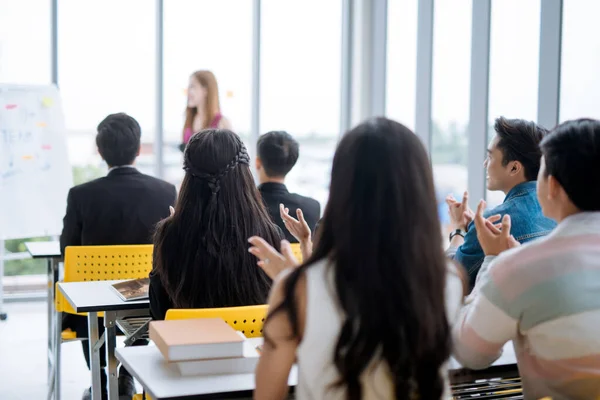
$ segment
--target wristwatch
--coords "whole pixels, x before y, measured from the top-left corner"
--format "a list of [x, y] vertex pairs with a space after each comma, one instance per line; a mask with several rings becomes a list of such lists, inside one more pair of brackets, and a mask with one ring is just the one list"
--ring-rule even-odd
[[466, 233], [466, 232], [461, 229], [457, 229], [453, 231], [452, 231], [449, 236], [449, 241], [453, 241], [452, 240], [456, 235], [461, 236], [464, 240]]

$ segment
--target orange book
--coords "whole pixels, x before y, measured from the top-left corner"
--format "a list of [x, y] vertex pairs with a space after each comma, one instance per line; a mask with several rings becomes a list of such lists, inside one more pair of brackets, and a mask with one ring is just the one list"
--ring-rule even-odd
[[195, 319], [160, 321], [151, 321], [149, 332], [150, 339], [154, 342], [168, 362], [240, 357], [244, 357], [244, 338], [221, 319]]

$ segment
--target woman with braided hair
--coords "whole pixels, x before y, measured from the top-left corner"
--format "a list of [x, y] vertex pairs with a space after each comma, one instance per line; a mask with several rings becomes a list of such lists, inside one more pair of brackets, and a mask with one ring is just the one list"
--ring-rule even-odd
[[249, 168], [249, 157], [239, 136], [229, 130], [209, 129], [200, 132], [192, 136], [184, 151], [184, 165], [185, 175], [173, 215], [161, 221], [157, 227], [154, 240], [154, 256], [150, 287], [150, 308], [154, 319], [162, 319], [169, 308], [206, 308], [265, 304], [272, 281], [262, 270], [256, 268], [255, 259], [248, 251], [248, 237], [258, 234], [279, 250], [283, 234], [277, 226], [272, 223], [259, 194]]

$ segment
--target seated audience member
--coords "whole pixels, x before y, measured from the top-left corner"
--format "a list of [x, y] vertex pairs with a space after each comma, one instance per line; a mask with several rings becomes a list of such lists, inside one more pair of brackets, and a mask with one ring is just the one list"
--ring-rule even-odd
[[[141, 128], [135, 119], [123, 113], [109, 115], [98, 126], [96, 140], [99, 153], [110, 169], [107, 176], [73, 187], [68, 194], [66, 212], [63, 229], [60, 239], [61, 251], [64, 255], [65, 247], [83, 245], [107, 245], [150, 244], [156, 224], [169, 214], [169, 207], [175, 203], [176, 190], [173, 185], [150, 176], [140, 173], [133, 165], [140, 152]], [[70, 328], [76, 332], [78, 337], [88, 337], [86, 317], [64, 313], [63, 328]], [[122, 367], [119, 379], [119, 393], [131, 397], [135, 392], [132, 378]], [[90, 366], [88, 347], [88, 340], [83, 340], [82, 345], [86, 363]], [[101, 366], [106, 366], [104, 346], [100, 352]], [[83, 398], [90, 398], [91, 394], [88, 388]], [[106, 376], [103, 372], [102, 379], [104, 393]], [[100, 327], [104, 323], [100, 320]]]
[[[543, 215], [536, 196], [536, 179], [540, 165], [540, 156], [539, 143], [547, 132], [544, 128], [537, 126], [535, 123], [516, 119], [506, 119], [500, 116], [495, 123], [496, 134], [489, 147], [484, 165], [487, 171], [487, 189], [491, 191], [503, 191], [506, 195], [504, 202], [495, 208], [486, 212], [486, 216], [511, 214], [513, 224], [513, 233], [517, 241], [524, 243], [548, 234], [555, 227], [556, 223]], [[476, 277], [484, 258], [483, 252], [477, 238], [476, 228], [472, 221], [473, 212], [467, 206], [468, 195], [466, 192], [461, 203], [450, 196], [447, 200], [451, 220], [454, 231], [450, 234], [450, 246], [446, 253], [467, 268], [471, 289], [474, 285]]]
[[463, 309], [458, 323], [455, 328], [455, 356], [466, 367], [479, 369], [487, 367], [499, 357], [506, 342], [513, 341], [524, 392], [524, 399], [537, 399], [548, 396], [555, 400], [584, 400], [600, 398], [600, 338], [598, 325], [600, 314], [600, 121], [582, 119], [563, 123], [554, 129], [541, 143], [542, 163], [538, 179], [538, 197], [544, 214], [558, 222], [557, 228], [545, 238], [522, 246], [510, 235], [511, 218], [505, 215], [501, 232], [481, 215], [482, 203], [476, 217], [477, 231], [486, 256], [474, 290]]
[[313, 199], [289, 192], [285, 184], [286, 176], [296, 164], [299, 156], [299, 143], [285, 131], [274, 131], [265, 134], [260, 137], [257, 144], [256, 168], [260, 182], [259, 190], [273, 220], [284, 232], [287, 240], [293, 243], [298, 243], [297, 239], [286, 230], [280, 212], [288, 213], [290, 211], [300, 219], [306, 221], [311, 230], [315, 229], [316, 224], [320, 217], [320, 203]]
[[[462, 303], [463, 285], [458, 268], [448, 262], [443, 253], [432, 173], [427, 153], [416, 135], [402, 125], [384, 118], [376, 118], [363, 122], [343, 137], [334, 156], [329, 200], [314, 245], [314, 251], [306, 263], [292, 270], [274, 285], [269, 301], [270, 311], [264, 326], [265, 342], [256, 372], [255, 399], [284, 399], [288, 389], [288, 374], [296, 359], [300, 372], [296, 393], [297, 399], [389, 399], [404, 398], [439, 399], [448, 394], [446, 363], [451, 351], [450, 325]], [[251, 251], [270, 274], [276, 275], [277, 271], [269, 271], [270, 260], [256, 245]], [[261, 239], [254, 237], [249, 241], [261, 244]]]
[[278, 249], [283, 236], [280, 230], [271, 220], [263, 204], [249, 168], [249, 157], [241, 140], [236, 134], [228, 130], [204, 130], [192, 136], [184, 152], [184, 168], [186, 172], [173, 215], [160, 222], [155, 235], [154, 261], [149, 293], [151, 314], [156, 319], [163, 319], [167, 310], [173, 308], [208, 308], [266, 304], [272, 281], [264, 272], [256, 268], [254, 257], [249, 253], [247, 238], [254, 234], [260, 235]]

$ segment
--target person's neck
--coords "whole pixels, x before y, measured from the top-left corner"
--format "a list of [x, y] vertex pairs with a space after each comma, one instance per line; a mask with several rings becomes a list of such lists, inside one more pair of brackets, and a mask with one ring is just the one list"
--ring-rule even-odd
[[528, 181], [524, 179], [515, 183], [509, 187], [507, 188], [509, 189], [503, 189], [502, 192], [503, 192], [505, 196], [509, 194], [509, 192], [515, 188], [515, 187], [519, 185], [527, 182]]
[[559, 210], [558, 210], [556, 218], [554, 218], [557, 223], [560, 223], [567, 218], [571, 216], [582, 212], [578, 208], [571, 204], [568, 204], [564, 206]]
[[285, 184], [285, 177], [273, 177], [261, 176], [260, 179], [260, 184], [270, 183], [274, 183]]
[[109, 171], [120, 168], [135, 168], [134, 163], [130, 164], [116, 166], [112, 166], [108, 165], [108, 167]]

